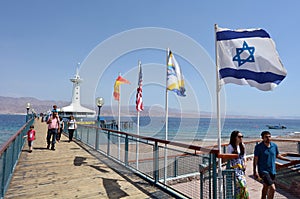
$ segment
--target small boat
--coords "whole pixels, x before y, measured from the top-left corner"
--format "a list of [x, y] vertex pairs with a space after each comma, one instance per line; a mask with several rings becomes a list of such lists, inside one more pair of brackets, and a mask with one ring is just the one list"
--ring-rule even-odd
[[281, 125], [265, 125], [270, 129], [285, 129], [288, 127]]

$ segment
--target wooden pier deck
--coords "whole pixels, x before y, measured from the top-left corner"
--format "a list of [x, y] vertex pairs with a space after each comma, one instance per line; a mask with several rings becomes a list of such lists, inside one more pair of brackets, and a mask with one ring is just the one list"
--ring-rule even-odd
[[[145, 198], [174, 198], [147, 182], [127, 169], [81, 143], [76, 141], [69, 143], [67, 138], [63, 134], [60, 143], [56, 143], [56, 151], [46, 149], [46, 136], [47, 128], [46, 124], [36, 120], [34, 124], [37, 138], [34, 142], [33, 147], [33, 152], [29, 154], [27, 143], [22, 152], [17, 166], [8, 189], [5, 195], [4, 199], [17, 198], [37, 198], [41, 199], [46, 198], [112, 198], [136, 198], [140, 199]], [[249, 160], [246, 172], [248, 188], [250, 194], [250, 198], [260, 198], [261, 192], [262, 184], [252, 178], [252, 161]], [[297, 197], [278, 187], [274, 198], [279, 199], [292, 199]], [[181, 184], [172, 186], [188, 195], [191, 190]]]
[[67, 143], [68, 139], [63, 134], [60, 143], [57, 143], [54, 151], [46, 149], [46, 136], [47, 128], [46, 124], [39, 121], [35, 121], [36, 139], [33, 145], [33, 152], [29, 154], [27, 143], [22, 152], [17, 166], [8, 189], [5, 195], [4, 199], [17, 198], [48, 198], [133, 198], [172, 198], [172, 197], [131, 172], [125, 168], [108, 159], [104, 156], [82, 145], [78, 142]]

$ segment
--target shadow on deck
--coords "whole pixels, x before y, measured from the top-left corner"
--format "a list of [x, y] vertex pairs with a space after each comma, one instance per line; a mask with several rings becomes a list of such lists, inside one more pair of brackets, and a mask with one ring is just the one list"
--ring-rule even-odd
[[23, 150], [8, 189], [5, 195], [5, 199], [14, 198], [105, 198], [173, 198], [161, 190], [142, 179], [124, 167], [116, 163], [79, 142], [74, 142], [68, 143], [66, 137], [62, 134], [62, 140], [56, 144], [55, 151], [46, 149], [46, 134], [47, 128], [46, 124], [39, 121], [35, 121], [35, 129], [37, 133], [33, 146], [34, 149], [32, 153], [28, 152], [26, 144]]

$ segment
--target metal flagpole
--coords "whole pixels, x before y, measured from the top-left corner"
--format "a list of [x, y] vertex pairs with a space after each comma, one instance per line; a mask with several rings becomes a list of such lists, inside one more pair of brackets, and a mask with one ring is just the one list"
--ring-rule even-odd
[[[137, 138], [136, 149], [136, 168], [138, 171], [139, 150], [139, 138]], [[140, 127], [140, 112], [141, 111], [137, 110], [137, 135], [139, 135]], [[138, 61], [138, 88], [140, 85], [140, 75], [141, 65], [141, 61]]]
[[[167, 49], [167, 53], [166, 70], [166, 86], [165, 109], [165, 140], [168, 140], [168, 94], [167, 81], [168, 83], [167, 77], [168, 73], [167, 69], [168, 71], [168, 67], [169, 51], [170, 51], [168, 47]], [[167, 175], [167, 161], [168, 161], [167, 157], [168, 153], [167, 148], [167, 144], [165, 144], [164, 157], [164, 182], [166, 185]]]
[[[121, 110], [120, 112], [121, 108], [120, 104], [121, 98], [121, 87], [119, 84], [119, 94], [118, 109], [118, 131], [120, 131], [120, 127], [121, 121], [120, 123], [121, 116], [120, 118]], [[118, 158], [120, 161], [120, 133], [118, 136]], [[119, 76], [121, 76], [121, 73], [119, 73]]]
[[[136, 168], [138, 171], [138, 167], [139, 165], [138, 166], [139, 158], [139, 138], [137, 138], [136, 149]], [[137, 135], [139, 135], [139, 126], [140, 120], [139, 122], [140, 118], [140, 113], [141, 112], [137, 111]]]
[[[215, 23], [215, 50], [216, 68], [216, 94], [217, 112], [217, 122], [218, 140], [218, 145], [219, 155], [221, 152], [221, 122], [220, 105], [220, 91], [221, 87], [219, 81], [219, 66], [218, 59], [217, 40], [216, 35], [218, 26]], [[222, 171], [221, 158], [219, 158], [218, 161], [218, 182], [219, 198], [221, 199], [223, 194], [222, 185]]]

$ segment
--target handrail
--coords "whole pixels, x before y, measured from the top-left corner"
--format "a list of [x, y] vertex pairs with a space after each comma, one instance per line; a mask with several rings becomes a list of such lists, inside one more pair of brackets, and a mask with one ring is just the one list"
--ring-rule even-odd
[[216, 149], [212, 149], [206, 148], [199, 146], [193, 145], [177, 142], [166, 140], [150, 137], [138, 135], [130, 133], [120, 131], [111, 129], [96, 127], [97, 126], [79, 125], [85, 127], [98, 129], [106, 131], [113, 132], [118, 134], [125, 135], [133, 137], [156, 142], [170, 145], [175, 146], [181, 147], [198, 151], [207, 152], [214, 154], [218, 154], [220, 150]]
[[27, 125], [27, 123], [23, 125], [17, 132], [18, 133], [16, 133], [8, 139], [5, 143], [0, 146], [0, 156], [1, 156], [3, 152], [4, 154], [4, 152], [12, 143], [19, 135], [20, 134], [22, 133], [23, 129], [25, 129]]
[[24, 125], [0, 147], [0, 173], [3, 175], [0, 175], [0, 198], [3, 198], [9, 184], [16, 165], [18, 161], [20, 155], [25, 142], [25, 139], [22, 138], [22, 135], [25, 135], [27, 130], [28, 130], [30, 125], [34, 122], [34, 118], [32, 118]]
[[[295, 139], [279, 138], [272, 138], [271, 142], [272, 141], [276, 141], [285, 142], [300, 142], [300, 139], [296, 138]], [[258, 143], [262, 141], [262, 139], [257, 139], [249, 141], [247, 141], [242, 142], [245, 144]], [[229, 145], [229, 143], [225, 143], [220, 145], [223, 147]], [[218, 145], [213, 145], [216, 146]]]
[[[111, 159], [123, 165], [148, 181], [179, 198], [186, 198], [185, 194], [190, 195], [185, 191], [171, 186], [172, 182], [184, 180], [191, 181], [197, 180], [200, 176], [199, 170], [199, 164], [207, 168], [206, 172], [200, 179], [209, 183], [210, 189], [201, 189], [201, 193], [212, 195], [216, 198], [217, 186], [217, 173], [216, 175], [217, 162], [216, 158], [220, 151], [215, 148], [204, 147], [177, 142], [139, 135], [111, 129], [88, 125], [79, 124], [75, 134], [75, 138], [84, 143], [87, 144]], [[149, 147], [144, 148], [148, 151], [140, 156], [138, 153], [140, 145]], [[200, 190], [195, 194], [200, 196]], [[101, 143], [96, 139], [100, 140], [100, 136], [102, 136]], [[113, 148], [112, 144], [116, 144]], [[89, 141], [91, 137], [91, 142]], [[197, 186], [196, 184], [192, 186]]]
[[217, 156], [218, 158], [227, 159], [233, 159], [238, 158], [238, 154], [218, 154]]

